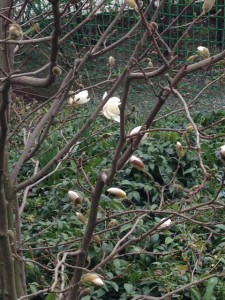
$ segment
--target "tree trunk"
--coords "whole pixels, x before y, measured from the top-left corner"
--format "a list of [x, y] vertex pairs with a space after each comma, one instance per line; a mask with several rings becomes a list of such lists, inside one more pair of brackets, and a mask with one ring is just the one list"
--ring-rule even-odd
[[[6, 300], [16, 300], [18, 296], [24, 294], [19, 273], [18, 263], [12, 254], [16, 254], [16, 241], [14, 233], [13, 214], [13, 207], [14, 205], [12, 195], [13, 195], [13, 191], [8, 174], [7, 143], [8, 124], [9, 116], [9, 106], [11, 94], [11, 88], [10, 83], [6, 80], [0, 84], [0, 271], [0, 291], [1, 299]], [[11, 74], [12, 70], [14, 51], [14, 45], [1, 44], [0, 63], [0, 73], [1, 77], [5, 78]], [[11, 4], [11, 0], [2, 0], [0, 3], [0, 10], [2, 15], [0, 19], [0, 39], [6, 39], [9, 25], [9, 21], [11, 14], [10, 8]]]

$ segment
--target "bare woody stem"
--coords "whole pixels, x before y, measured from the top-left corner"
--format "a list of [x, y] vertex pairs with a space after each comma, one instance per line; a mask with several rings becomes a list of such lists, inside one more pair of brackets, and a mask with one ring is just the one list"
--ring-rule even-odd
[[100, 198], [105, 184], [102, 179], [102, 175], [100, 172], [100, 174], [91, 198], [91, 204], [90, 211], [86, 228], [82, 242], [79, 251], [78, 256], [77, 254], [76, 267], [77, 267], [74, 273], [71, 283], [72, 287], [67, 298], [65, 299], [69, 300], [73, 300], [77, 299], [79, 289], [79, 285], [80, 279], [82, 275], [83, 270], [81, 269], [84, 267], [86, 259], [87, 253], [92, 237], [95, 227], [96, 223], [99, 204]]

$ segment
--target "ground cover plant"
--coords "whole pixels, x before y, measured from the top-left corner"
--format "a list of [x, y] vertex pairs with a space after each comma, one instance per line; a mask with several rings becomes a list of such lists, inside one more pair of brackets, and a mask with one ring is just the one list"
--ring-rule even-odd
[[[112, 7], [110, 1], [26, 1], [22, 3], [6, 0], [0, 2], [0, 41], [1, 45], [0, 68], [0, 292], [0, 299], [6, 300], [39, 299], [56, 300], [93, 299], [223, 299], [225, 291], [224, 278], [225, 248], [224, 199], [224, 166], [225, 158], [224, 127], [225, 113], [223, 109], [209, 112], [195, 111], [193, 106], [211, 85], [219, 83], [224, 85], [224, 72], [223, 67], [225, 51], [219, 50], [213, 55], [205, 45], [199, 45], [195, 52], [182, 59], [175, 52], [182, 49], [185, 39], [195, 23], [216, 17], [210, 13], [215, 1], [203, 1], [201, 11], [185, 28], [173, 45], [168, 46], [166, 37], [170, 26], [180, 25], [181, 12], [162, 33], [157, 24], [160, 10], [169, 3], [163, 0], [153, 9], [154, 2], [127, 1]], [[189, 75], [196, 72], [208, 72], [217, 69], [216, 75], [187, 101], [183, 84]], [[88, 34], [88, 25], [98, 21], [98, 15], [106, 12], [113, 10], [114, 16], [107, 24]], [[129, 54], [120, 61], [113, 56], [113, 52], [136, 35], [137, 41], [129, 45]], [[123, 33], [118, 41], [113, 39], [115, 25], [123, 20], [127, 18]], [[130, 100], [135, 90], [140, 90], [142, 83], [147, 86], [145, 98], [140, 97], [131, 105]], [[92, 69], [98, 68], [99, 74], [94, 80], [90, 77]], [[107, 65], [107, 72], [101, 72], [99, 61]], [[192, 1], [184, 7], [184, 11], [196, 4]], [[54, 86], [50, 92], [42, 92], [50, 86]], [[146, 109], [140, 109], [144, 100]], [[80, 48], [81, 31], [83, 47]], [[36, 67], [29, 68], [35, 60]], [[24, 92], [18, 95], [20, 87]]]

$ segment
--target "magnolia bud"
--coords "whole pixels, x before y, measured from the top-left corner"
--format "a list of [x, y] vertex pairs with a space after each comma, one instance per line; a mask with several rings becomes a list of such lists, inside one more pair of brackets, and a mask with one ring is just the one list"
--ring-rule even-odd
[[58, 66], [54, 66], [52, 69], [53, 74], [57, 76], [61, 75], [62, 72], [60, 67]]
[[165, 73], [165, 76], [168, 81], [171, 81], [171, 78], [169, 74], [167, 73]]
[[210, 53], [208, 48], [202, 46], [198, 46], [200, 47], [197, 47], [197, 52], [201, 57], [205, 59], [210, 57]]
[[93, 283], [95, 285], [100, 286], [104, 285], [104, 282], [102, 280], [97, 274], [93, 273], [88, 273], [84, 275], [83, 275], [80, 280], [82, 284], [91, 284]]
[[82, 213], [76, 212], [76, 215], [79, 220], [84, 224], [86, 224], [86, 220]]
[[155, 22], [151, 22], [150, 24], [153, 30], [153, 31], [157, 31], [158, 29], [158, 24]]
[[112, 56], [111, 55], [108, 59], [108, 63], [110, 67], [114, 67], [116, 62], [114, 57]]
[[71, 201], [72, 201], [73, 205], [74, 209], [75, 208], [81, 203], [79, 195], [75, 192], [73, 191], [68, 191], [68, 196]]
[[[146, 129], [141, 126], [138, 126], [136, 127], [129, 132], [128, 136], [129, 138], [129, 136], [133, 138], [133, 137], [135, 138], [139, 133], [140, 132], [141, 132], [143, 128], [143, 130]], [[142, 138], [141, 141], [142, 142], [148, 137], [148, 133], [145, 133]]]
[[138, 12], [138, 7], [135, 1], [136, 0], [125, 0], [125, 3], [131, 8]]
[[195, 61], [198, 56], [199, 55], [194, 54], [196, 55], [193, 55], [187, 58], [187, 62], [191, 62]]
[[144, 170], [144, 164], [141, 159], [140, 159], [137, 157], [133, 155], [129, 158], [129, 161], [132, 165], [133, 167], [139, 170]]
[[107, 228], [109, 229], [115, 227], [118, 223], [119, 222], [115, 219], [113, 219], [108, 223]]
[[101, 245], [101, 237], [100, 239], [99, 235], [93, 235], [92, 238], [93, 241], [100, 245]]
[[204, 2], [202, 8], [202, 13], [204, 14], [210, 11], [215, 3], [215, 0], [204, 0]]
[[102, 133], [102, 138], [108, 138], [112, 136], [112, 134], [108, 133], [104, 133], [103, 135]]
[[225, 163], [225, 145], [224, 145], [220, 147], [220, 156], [221, 160], [223, 163], [224, 165]]
[[22, 38], [23, 34], [23, 33], [22, 29], [20, 25], [16, 23], [12, 23], [14, 24], [10, 24], [9, 27], [9, 38], [12, 39], [17, 40]]
[[186, 129], [188, 133], [189, 132], [190, 132], [194, 130], [193, 125], [189, 123], [189, 125], [188, 123]]
[[68, 191], [68, 198], [69, 196], [70, 200], [75, 201], [80, 198], [79, 197], [79, 196], [76, 192], [72, 191]]
[[[171, 219], [169, 219], [167, 220], [161, 224], [158, 228], [159, 229], [163, 229], [168, 227], [168, 225], [169, 227], [172, 222]], [[161, 221], [162, 221], [166, 218], [162, 218]]]
[[148, 67], [152, 68], [153, 67], [155, 66], [153, 64], [151, 58], [147, 58], [148, 62]]
[[119, 198], [120, 199], [126, 199], [126, 194], [122, 189], [116, 188], [109, 188], [107, 191], [112, 194]]
[[184, 155], [184, 151], [182, 146], [180, 142], [177, 142], [176, 144], [176, 148], [177, 154], [180, 160]]

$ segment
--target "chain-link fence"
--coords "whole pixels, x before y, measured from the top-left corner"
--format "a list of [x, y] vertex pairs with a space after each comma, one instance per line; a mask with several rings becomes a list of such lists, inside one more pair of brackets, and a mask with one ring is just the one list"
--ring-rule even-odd
[[[207, 47], [212, 55], [219, 52], [224, 46], [224, 34], [225, 2], [217, 0], [212, 10], [204, 16], [197, 20], [182, 40], [182, 42], [174, 52], [178, 56], [180, 61], [187, 62], [188, 57], [196, 54], [197, 48], [199, 46]], [[123, 2], [122, 0], [106, 1], [104, 6], [97, 12], [95, 17], [91, 19], [83, 26], [60, 47], [59, 64], [65, 72], [71, 66], [74, 58], [71, 54], [75, 49], [81, 57], [89, 48], [94, 46], [108, 26], [112, 22]], [[202, 10], [202, 1], [176, 0], [167, 0], [163, 8], [155, 20], [158, 25], [158, 31], [162, 38], [168, 45], [172, 50], [177, 41], [184, 33], [195, 17], [201, 14]], [[114, 56], [116, 60], [116, 66], [111, 70], [112, 76], [119, 73], [123, 68], [129, 56], [140, 38], [144, 28], [141, 28], [123, 42], [120, 46], [113, 49], [108, 53], [89, 62], [77, 81], [85, 86], [107, 79], [109, 75], [109, 68], [107, 62], [110, 55]], [[27, 8], [21, 16], [21, 24], [25, 27], [29, 27], [31, 23], [39, 23], [39, 36], [51, 34], [52, 30], [51, 22], [52, 18], [51, 6], [48, 1], [35, 0], [28, 3]], [[62, 20], [63, 31], [62, 36], [64, 35], [81, 22], [99, 1], [77, 1], [61, 1], [62, 8], [62, 12], [65, 16]], [[223, 62], [215, 66], [212, 70], [205, 70], [189, 76], [179, 86], [179, 88], [188, 101], [194, 98], [199, 91], [207, 84], [216, 79], [223, 71], [224, 67]], [[43, 66], [45, 59], [47, 63], [50, 49], [50, 43], [44, 43], [34, 47], [23, 46], [23, 51], [26, 57], [20, 55], [17, 59], [19, 69], [30, 70]], [[207, 88], [195, 104], [196, 109], [201, 108], [207, 109], [221, 108], [224, 104], [224, 78]], [[138, 22], [139, 18], [135, 12], [126, 7], [121, 17], [114, 27], [113, 30], [103, 44], [103, 48], [116, 42], [123, 36]], [[150, 93], [151, 89], [143, 81], [138, 84], [132, 86], [130, 96], [130, 103], [136, 105], [139, 99], [141, 99], [142, 107], [145, 108], [146, 93]], [[154, 49], [147, 54], [154, 66], [160, 65], [161, 63]], [[154, 1], [154, 6], [153, 4], [145, 17], [150, 21], [161, 1]], [[167, 56], [168, 49], [159, 41], [159, 44], [165, 56]], [[150, 1], [142, 1], [142, 8], [146, 8]], [[150, 42], [143, 44], [142, 52], [147, 49]], [[145, 59], [140, 65], [144, 67], [149, 62]], [[170, 99], [172, 106], [177, 106], [173, 99]], [[76, 13], [76, 18], [73, 18], [73, 13]], [[99, 99], [100, 94], [94, 94]], [[158, 78], [155, 82], [157, 87], [158, 82]], [[64, 5], [68, 2], [71, 5]], [[174, 76], [171, 72], [170, 77]]]

